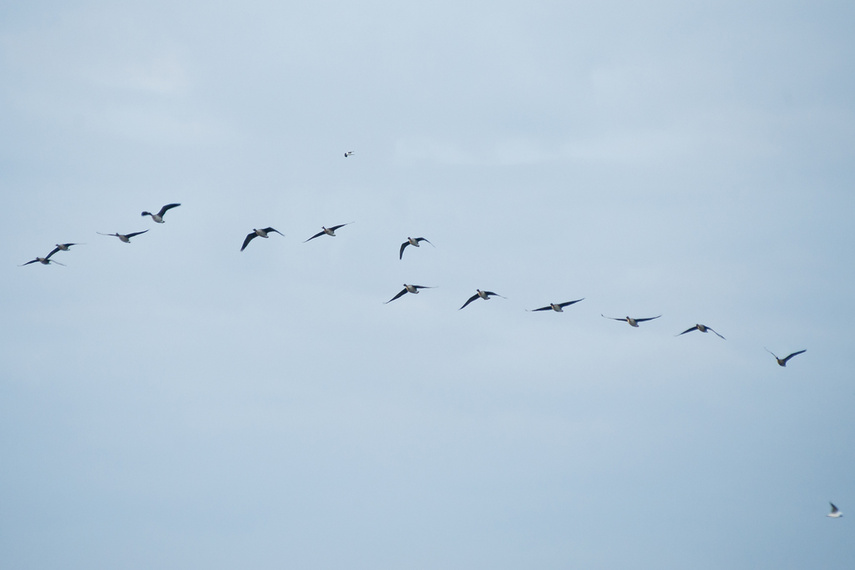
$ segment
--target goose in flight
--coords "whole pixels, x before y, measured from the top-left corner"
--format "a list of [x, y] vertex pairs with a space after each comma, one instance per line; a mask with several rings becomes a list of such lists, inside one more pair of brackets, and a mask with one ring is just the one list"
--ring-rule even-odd
[[354, 153], [353, 151], [347, 151], [344, 153], [344, 157], [346, 158], [351, 156], [355, 154]]
[[407, 241], [401, 244], [399, 254], [399, 260], [402, 260], [403, 253], [406, 247], [411, 245], [415, 247], [420, 247], [420, 242], [424, 241], [428, 243], [433, 246], [433, 245], [430, 241], [423, 237], [413, 238], [407, 236]]
[[764, 347], [767, 351], [775, 357], [778, 365], [782, 367], [786, 366], [788, 360], [789, 360], [795, 356], [806, 352], [806, 349], [795, 352], [790, 354], [784, 358], [780, 358], [769, 350], [769, 349]]
[[481, 298], [485, 300], [489, 300], [491, 296], [497, 296], [503, 298], [507, 298], [490, 291], [483, 291], [479, 289], [476, 289], [476, 294], [471, 297], [461, 306], [459, 310], [461, 310], [475, 300]]
[[403, 284], [404, 289], [402, 290], [391, 299], [383, 304], [387, 304], [399, 298], [407, 293], [415, 294], [419, 294], [419, 289], [430, 288], [434, 287], [405, 284]]
[[627, 322], [630, 326], [634, 327], [638, 327], [638, 323], [653, 320], [661, 317], [661, 315], [655, 317], [645, 318], [634, 318], [627, 316], [623, 318], [606, 317], [605, 315], [601, 314], [604, 318], [619, 321], [623, 321]]
[[68, 251], [71, 246], [80, 245], [76, 243], [67, 243], [63, 244], [56, 244], [56, 247], [48, 254], [47, 258], [50, 258], [51, 256], [59, 251]]
[[253, 231], [247, 235], [240, 250], [241, 252], [246, 248], [250, 241], [257, 237], [268, 238], [268, 234], [274, 232], [283, 236], [285, 235], [274, 228], [269, 227], [262, 229], [253, 229]]
[[157, 223], [165, 223], [163, 218], [166, 212], [171, 209], [177, 207], [181, 205], [180, 203], [172, 203], [163, 206], [159, 211], [159, 212], [155, 214], [147, 211], [143, 211], [140, 216], [151, 216], [153, 220]]
[[130, 239], [135, 236], [143, 234], [150, 230], [143, 230], [145, 231], [131, 233], [127, 234], [118, 234], [120, 233], [107, 234], [99, 232], [95, 232], [101, 235], [118, 237], [122, 242], [126, 243], [130, 243]]
[[323, 235], [327, 235], [335, 237], [335, 231], [345, 226], [350, 224], [354, 222], [347, 223], [338, 225], [328, 228], [322, 226], [322, 231], [321, 231], [304, 241], [305, 243]]
[[49, 265], [47, 264], [53, 263], [64, 266], [65, 265], [54, 260], [50, 259], [52, 253], [47, 256], [43, 258], [42, 257], [38, 257], [19, 266], [25, 266], [33, 263], [38, 262], [44, 265]]
[[832, 503], [830, 501], [829, 503], [831, 507], [831, 512], [825, 516], [829, 517], [834, 518], [839, 518], [843, 516], [842, 512]]
[[712, 328], [702, 324], [697, 324], [675, 336], [680, 336], [692, 331], [697, 330], [703, 333], [712, 332], [721, 338], [726, 340], [724, 337], [712, 329]]
[[563, 308], [576, 303], [584, 299], [584, 298], [576, 300], [558, 304], [552, 303], [550, 305], [532, 310], [528, 311], [531, 312], [546, 311], [551, 310], [557, 312], [563, 312]]

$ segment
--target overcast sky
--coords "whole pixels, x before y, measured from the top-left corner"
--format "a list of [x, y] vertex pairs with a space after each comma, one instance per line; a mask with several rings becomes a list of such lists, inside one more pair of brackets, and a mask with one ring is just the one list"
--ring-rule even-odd
[[[0, 347], [0, 566], [6, 568], [556, 568], [810, 568], [851, 566], [855, 553], [851, 518], [828, 519], [829, 500], [855, 519], [855, 384], [852, 373], [855, 182], [855, 6], [850, 2], [427, 2], [329, 2], [21, 2], [0, 4], [0, 182], [6, 215], [0, 229], [3, 340]], [[80, 244], [50, 258], [66, 265], [23, 264], [67, 241]], [[270, 225], [284, 234], [255, 239], [240, 253], [247, 233]], [[458, 310], [478, 287], [503, 295]], [[139, 214], [176, 201], [162, 225]], [[434, 287], [387, 303], [407, 283]], [[634, 327], [600, 317], [662, 317]], [[528, 310], [585, 297], [562, 313]], [[430, 244], [397, 253], [407, 236], [428, 238]], [[350, 222], [333, 236], [304, 241], [325, 227]], [[781, 356], [807, 349], [781, 369], [765, 348]], [[146, 231], [128, 244], [100, 234]], [[696, 332], [674, 336], [699, 322], [727, 338]]]

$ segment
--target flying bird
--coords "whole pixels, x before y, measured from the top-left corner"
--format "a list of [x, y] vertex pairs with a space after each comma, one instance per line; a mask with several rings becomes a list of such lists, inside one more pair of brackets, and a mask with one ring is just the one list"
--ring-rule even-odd
[[712, 328], [702, 324], [697, 324], [692, 327], [674, 336], [680, 336], [692, 331], [697, 330], [703, 333], [712, 332], [721, 338], [726, 340], [724, 337], [712, 329]]
[[354, 222], [347, 223], [338, 225], [328, 228], [322, 226], [322, 231], [321, 231], [304, 241], [304, 243], [323, 235], [327, 235], [335, 237], [335, 231], [345, 226], [350, 224]]
[[552, 310], [556, 312], [563, 312], [563, 308], [576, 303], [584, 299], [584, 298], [576, 300], [558, 304], [552, 303], [550, 305], [532, 310], [528, 312], [532, 312], [545, 311]]
[[38, 257], [19, 266], [25, 266], [33, 263], [38, 262], [44, 265], [49, 265], [47, 264], [53, 263], [64, 266], [64, 264], [51, 259], [49, 259], [51, 254], [46, 257], [42, 258], [43, 257]]
[[163, 218], [166, 212], [171, 209], [177, 207], [181, 205], [180, 203], [173, 203], [162, 206], [158, 213], [154, 214], [147, 211], [143, 211], [140, 216], [151, 216], [153, 220], [157, 223], [164, 223]]
[[346, 158], [351, 156], [355, 154], [354, 153], [353, 151], [347, 151], [344, 153], [344, 157]]
[[246, 248], [250, 241], [257, 237], [268, 238], [268, 234], [274, 232], [283, 236], [285, 235], [274, 228], [269, 227], [262, 229], [253, 229], [253, 232], [249, 233], [246, 237], [240, 250], [241, 252]]
[[391, 299], [383, 304], [387, 304], [399, 298], [407, 293], [415, 294], [419, 294], [419, 289], [430, 288], [434, 287], [422, 286], [417, 285], [403, 284], [404, 289], [402, 290]]
[[150, 230], [143, 230], [145, 231], [131, 233], [127, 234], [118, 234], [120, 233], [107, 234], [99, 232], [95, 232], [101, 235], [118, 237], [122, 242], [126, 243], [130, 243], [130, 239], [135, 236], [143, 234]]
[[638, 327], [638, 323], [653, 320], [661, 317], [661, 315], [655, 317], [645, 318], [634, 318], [627, 316], [623, 318], [606, 317], [605, 315], [601, 314], [604, 318], [619, 321], [623, 321], [627, 322], [630, 326], [634, 327]]
[[775, 357], [777, 362], [779, 366], [784, 367], [786, 366], [788, 360], [789, 360], [795, 356], [806, 352], [806, 349], [795, 352], [790, 354], [784, 358], [780, 358], [769, 350], [769, 349], [764, 347], [767, 351]]
[[491, 296], [497, 296], [503, 298], [507, 298], [490, 291], [483, 291], [479, 289], [476, 289], [476, 294], [471, 297], [461, 306], [459, 310], [461, 310], [475, 300], [481, 298], [485, 300], [489, 300]]
[[420, 242], [424, 241], [428, 243], [433, 246], [433, 245], [430, 241], [423, 237], [413, 238], [407, 236], [407, 241], [401, 244], [399, 254], [399, 260], [402, 260], [403, 253], [406, 247], [411, 245], [415, 247], [420, 247]]
[[834, 518], [839, 518], [843, 516], [842, 512], [832, 503], [830, 501], [831, 511], [830, 513], [825, 516], [829, 517]]
[[56, 244], [56, 247], [48, 254], [47, 258], [51, 257], [51, 256], [59, 251], [68, 251], [71, 246], [80, 245], [76, 243], [67, 243], [63, 244]]

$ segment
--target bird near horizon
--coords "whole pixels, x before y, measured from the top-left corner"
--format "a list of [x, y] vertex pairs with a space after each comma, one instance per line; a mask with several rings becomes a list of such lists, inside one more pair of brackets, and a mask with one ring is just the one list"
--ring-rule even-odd
[[407, 237], [407, 241], [401, 244], [399, 252], [399, 260], [401, 260], [405, 249], [408, 246], [420, 247], [420, 242], [424, 241], [435, 247], [430, 241], [423, 237], [419, 237], [415, 238]]
[[771, 351], [768, 348], [764, 347], [766, 351], [773, 355], [776, 360], [778, 365], [782, 367], [786, 367], [787, 362], [792, 358], [805, 352], [806, 352], [806, 349], [795, 352], [790, 354], [784, 358], [780, 358]]
[[724, 337], [710, 327], [702, 324], [697, 324], [679, 334], [674, 336], [680, 336], [695, 330], [697, 330], [703, 333], [708, 333], [706, 332], [710, 331], [726, 341], [725, 337]]
[[417, 285], [403, 284], [404, 289], [402, 290], [392, 298], [384, 303], [385, 304], [391, 303], [393, 301], [408, 293], [414, 294], [418, 294], [420, 289], [431, 288], [435, 288], [431, 286], [423, 286]]
[[601, 314], [604, 318], [618, 321], [622, 321], [626, 322], [631, 326], [637, 328], [639, 323], [656, 319], [660, 318], [663, 315], [659, 315], [655, 317], [645, 318], [635, 318], [628, 316], [622, 318], [606, 317], [605, 315]]
[[583, 298], [576, 300], [557, 304], [553, 303], [543, 307], [532, 310], [528, 310], [530, 312], [548, 311], [551, 310], [555, 312], [563, 312], [564, 307], [570, 306], [585, 299]]
[[166, 212], [171, 209], [177, 207], [181, 205], [180, 203], [172, 203], [163, 206], [157, 213], [152, 213], [147, 211], [143, 211], [140, 216], [151, 216], [153, 220], [157, 223], [165, 223], [163, 218]]
[[244, 241], [240, 250], [242, 252], [253, 239], [257, 237], [268, 238], [268, 234], [275, 232], [284, 237], [284, 234], [283, 234], [274, 228], [270, 227], [260, 229], [253, 229], [253, 231], [247, 235]]
[[126, 234], [115, 233], [111, 234], [96, 232], [100, 235], [118, 237], [122, 242], [126, 243], [130, 243], [130, 239], [134, 237], [145, 233], [150, 230], [145, 230], [143, 231]]
[[459, 310], [461, 310], [470, 304], [470, 303], [479, 298], [486, 300], [488, 300], [493, 296], [497, 296], [503, 298], [507, 298], [494, 292], [490, 291], [483, 291], [479, 289], [476, 289], [476, 294], [471, 297], [461, 306]]
[[344, 226], [354, 223], [355, 222], [350, 222], [343, 224], [333, 226], [329, 228], [322, 226], [322, 230], [304, 241], [305, 243], [323, 235], [328, 235], [332, 237], [336, 237], [335, 231]]

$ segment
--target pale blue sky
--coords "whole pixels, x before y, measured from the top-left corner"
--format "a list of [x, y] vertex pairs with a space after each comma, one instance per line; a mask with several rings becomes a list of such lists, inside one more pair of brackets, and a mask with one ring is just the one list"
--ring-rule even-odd
[[[829, 499], [855, 518], [855, 386], [850, 372], [855, 195], [855, 46], [851, 31], [855, 8], [846, 2], [721, 2], [714, 7], [678, 2], [440, 2], [186, 3], [37, 2], [0, 6], [0, 182], [8, 215], [0, 228], [5, 338], [0, 355], [0, 566], [11, 568], [776, 568], [845, 567], [855, 556], [850, 519], [826, 519]], [[83, 244], [53, 256], [67, 266], [20, 265], [66, 241]], [[247, 232], [270, 225], [283, 232], [239, 250]], [[407, 236], [426, 236], [436, 247], [409, 248], [400, 262], [397, 249]], [[437, 287], [384, 305], [406, 282]], [[179, 201], [161, 226], [138, 213]], [[459, 308], [480, 287], [508, 297]], [[635, 329], [606, 316], [664, 316]], [[562, 314], [524, 310], [584, 297]], [[147, 230], [130, 244], [95, 234]], [[322, 227], [347, 223], [336, 235], [302, 243]], [[781, 369], [763, 347], [782, 355], [808, 349]], [[728, 338], [696, 332], [673, 336], [700, 321]]]

